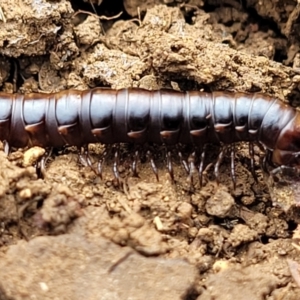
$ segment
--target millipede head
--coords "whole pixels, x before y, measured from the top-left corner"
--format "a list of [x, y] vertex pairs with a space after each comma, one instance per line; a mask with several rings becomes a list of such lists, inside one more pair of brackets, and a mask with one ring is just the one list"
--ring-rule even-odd
[[292, 119], [284, 129], [283, 129], [278, 138], [277, 143], [272, 155], [272, 162], [279, 166], [283, 165], [287, 166], [300, 167], [300, 114], [297, 114], [294, 119]]

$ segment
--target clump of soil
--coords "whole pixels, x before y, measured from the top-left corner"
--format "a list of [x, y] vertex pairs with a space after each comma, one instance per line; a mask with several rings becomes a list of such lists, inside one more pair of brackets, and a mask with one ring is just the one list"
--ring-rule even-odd
[[[0, 193], [1, 299], [53, 299], [57, 297], [64, 299], [99, 298], [140, 299], [147, 295], [149, 299], [234, 299], [243, 294], [243, 299], [299, 299], [299, 258], [298, 232], [299, 208], [291, 201], [288, 207], [274, 206], [259, 162], [260, 150], [255, 148], [257, 181], [252, 177], [247, 145], [241, 144], [236, 147], [236, 185], [234, 189], [230, 175], [230, 157], [226, 156], [220, 168], [220, 179], [217, 185], [210, 165], [205, 169], [204, 184], [201, 190], [195, 174], [193, 187], [175, 153], [172, 158], [175, 178], [173, 182], [166, 168], [165, 149], [161, 147], [155, 148], [154, 160], [158, 169], [158, 182], [149, 163], [138, 164], [138, 178], [130, 175], [130, 164], [135, 152], [122, 144], [119, 171], [123, 180], [118, 187], [112, 171], [114, 161], [113, 152], [109, 152], [103, 167], [102, 179], [94, 173], [90, 167], [81, 165], [76, 148], [59, 149], [48, 159], [44, 179], [39, 178], [31, 164], [38, 164], [38, 159], [42, 152], [28, 152], [24, 149], [15, 149], [7, 156], [0, 150]], [[2, 0], [0, 6], [0, 89], [6, 93], [55, 92], [71, 88], [86, 89], [98, 86], [116, 89], [134, 87], [155, 90], [165, 88], [182, 91], [199, 90], [209, 91], [222, 90], [265, 93], [297, 106], [299, 101], [300, 74], [299, 69], [299, 6], [296, 1], [244, 1], [187, 0], [183, 1], [141, 0], [107, 1], [14, 1]], [[102, 146], [90, 145], [91, 159], [96, 162], [106, 150]], [[219, 150], [212, 147], [206, 161], [214, 163]], [[182, 154], [187, 161], [192, 149], [183, 149]], [[112, 281], [120, 283], [111, 286]]]

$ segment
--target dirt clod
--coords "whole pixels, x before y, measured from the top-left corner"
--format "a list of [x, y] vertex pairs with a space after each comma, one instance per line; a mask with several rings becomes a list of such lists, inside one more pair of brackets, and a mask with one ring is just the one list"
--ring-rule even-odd
[[[150, 293], [146, 294], [149, 299], [181, 299], [189, 294], [195, 284], [197, 273], [195, 268], [183, 260], [166, 260], [159, 258], [148, 259], [138, 254], [128, 247], [120, 247], [102, 238], [87, 241], [83, 236], [67, 234], [55, 237], [38, 237], [28, 243], [21, 241], [7, 252], [6, 259], [0, 261], [1, 269], [0, 280], [5, 289], [6, 297], [13, 297], [13, 299], [29, 299], [33, 297], [40, 299], [51, 299], [60, 298], [63, 294], [65, 299], [109, 299], [113, 298], [120, 299], [144, 299], [146, 289]], [[172, 280], [168, 279], [172, 273]]]
[[278, 287], [280, 287], [280, 281], [272, 274], [259, 272], [256, 267], [249, 267], [245, 268], [239, 267], [231, 267], [233, 268], [228, 268], [216, 274], [210, 275], [205, 284], [206, 287], [202, 295], [200, 295], [196, 300], [222, 299], [227, 300], [242, 297], [246, 300], [260, 300], [265, 299], [266, 296], [271, 295], [274, 290]]
[[205, 207], [208, 214], [214, 216], [221, 218], [226, 218], [224, 217], [230, 216], [230, 214], [235, 204], [234, 198], [225, 190], [221, 189], [218, 189], [215, 195], [211, 196], [207, 201]]

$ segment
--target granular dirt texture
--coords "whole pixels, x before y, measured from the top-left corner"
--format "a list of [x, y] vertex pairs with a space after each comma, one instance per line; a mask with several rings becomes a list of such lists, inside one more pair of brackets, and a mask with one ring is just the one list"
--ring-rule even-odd
[[[87, 241], [84, 237], [77, 234], [67, 234], [54, 237], [38, 237], [28, 242], [19, 241], [17, 245], [11, 246], [6, 255], [6, 259], [1, 261], [1, 270], [0, 279], [7, 296], [13, 299], [61, 299], [145, 299], [182, 299], [191, 295], [193, 286], [197, 277], [197, 269], [182, 259], [146, 258], [136, 253], [130, 247], [120, 247], [109, 241], [102, 238]], [[173, 280], [168, 280], [171, 275]]]
[[[230, 174], [230, 158], [226, 154], [220, 168], [220, 176], [218, 185], [213, 174], [214, 165], [219, 153], [219, 147], [208, 145], [202, 189], [196, 177], [188, 178], [175, 148], [173, 153], [174, 183], [167, 170], [166, 149], [155, 145], [152, 152], [158, 172], [158, 182], [152, 170], [147, 153], [141, 151], [137, 177], [132, 176], [130, 166], [136, 151], [127, 145], [119, 145], [120, 156], [119, 171], [122, 179], [119, 185], [113, 175], [115, 146], [89, 145], [91, 163], [95, 165], [106, 151], [101, 179], [79, 156], [76, 148], [53, 149], [46, 161], [46, 172], [36, 172], [35, 166], [40, 166], [39, 159], [51, 149], [12, 149], [7, 156], [5, 142], [0, 151], [0, 299], [215, 299], [299, 299], [300, 273], [299, 206], [290, 199], [288, 206], [273, 205], [265, 176], [259, 164], [263, 154], [258, 146], [254, 148], [256, 180], [252, 176], [248, 145], [242, 143], [236, 146], [236, 185], [234, 189]], [[53, 92], [74, 88], [82, 90], [95, 87], [160, 89], [247, 92], [261, 92], [278, 98], [294, 106], [299, 106], [300, 85], [299, 6], [298, 1], [214, 0], [138, 0], [98, 1], [2, 0], [0, 6], [0, 90], [8, 93]], [[183, 157], [191, 162], [193, 150], [182, 147], [181, 152]]]

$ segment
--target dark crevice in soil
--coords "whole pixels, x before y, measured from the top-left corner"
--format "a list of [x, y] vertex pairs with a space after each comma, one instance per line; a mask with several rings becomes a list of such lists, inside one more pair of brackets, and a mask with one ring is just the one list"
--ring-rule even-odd
[[292, 221], [288, 221], [287, 224], [288, 222], [288, 231], [293, 232], [295, 229], [296, 231], [296, 229], [298, 225], [296, 222]]
[[112, 17], [122, 12], [120, 19], [129, 19], [131, 18], [126, 12], [124, 8], [123, 1], [121, 0], [116, 0], [112, 1], [108, 0], [104, 0], [100, 5], [95, 4], [91, 5], [91, 3], [82, 1], [78, 1], [74, 0], [70, 2], [72, 6], [74, 10], [74, 11], [83, 10], [81, 11], [86, 11], [91, 13], [95, 13], [94, 8], [96, 11], [97, 15], [101, 16], [105, 15], [107, 17]]
[[187, 292], [186, 295], [185, 295], [181, 298], [184, 300], [196, 300], [198, 298], [199, 294], [199, 293], [196, 289], [195, 287], [191, 287]]

